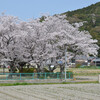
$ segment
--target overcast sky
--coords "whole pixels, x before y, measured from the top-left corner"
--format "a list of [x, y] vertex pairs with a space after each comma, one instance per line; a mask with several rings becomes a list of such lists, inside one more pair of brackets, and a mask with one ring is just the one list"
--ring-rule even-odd
[[0, 13], [4, 12], [8, 15], [18, 16], [20, 19], [25, 20], [32, 18], [36, 18], [40, 17], [44, 14], [52, 15], [57, 14], [63, 13], [65, 12], [74, 10], [85, 7], [100, 1], [100, 0], [0, 0]]

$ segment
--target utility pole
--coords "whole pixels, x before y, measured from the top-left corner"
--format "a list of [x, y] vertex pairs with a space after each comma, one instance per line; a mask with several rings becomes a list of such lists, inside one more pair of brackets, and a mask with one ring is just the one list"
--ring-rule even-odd
[[65, 82], [66, 80], [66, 75], [67, 63], [67, 46], [65, 46]]

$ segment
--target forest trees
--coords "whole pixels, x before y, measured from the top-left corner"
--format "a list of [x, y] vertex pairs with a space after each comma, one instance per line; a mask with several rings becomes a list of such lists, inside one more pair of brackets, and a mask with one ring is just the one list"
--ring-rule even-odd
[[28, 62], [34, 61], [34, 63], [36, 63], [38, 67], [38, 72], [40, 72], [44, 65], [42, 64], [48, 60], [46, 59], [55, 59], [55, 61], [59, 60], [59, 58], [63, 60], [64, 60], [64, 51], [67, 46], [68, 52], [68, 58], [71, 59], [71, 58], [81, 54], [84, 55], [97, 55], [97, 51], [99, 47], [96, 44], [97, 40], [93, 40], [90, 34], [86, 31], [80, 31], [79, 32], [78, 27], [75, 27], [68, 22], [65, 18], [66, 18], [66, 16], [58, 15], [53, 16], [49, 16], [45, 17], [43, 21], [41, 23], [40, 19], [33, 19], [28, 22], [23, 22], [21, 21], [17, 18], [16, 17], [3, 15], [4, 16], [0, 16], [0, 54], [2, 57], [3, 58], [10, 59], [11, 61], [11, 72], [14, 72], [15, 67], [21, 68], [21, 62], [30, 63]]

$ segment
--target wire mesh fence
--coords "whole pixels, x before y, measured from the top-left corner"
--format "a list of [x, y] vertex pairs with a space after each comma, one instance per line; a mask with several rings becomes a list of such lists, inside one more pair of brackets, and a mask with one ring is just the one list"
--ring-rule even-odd
[[[41, 79], [64, 79], [65, 77], [65, 73], [62, 73], [58, 72], [56, 73], [0, 73], [0, 80], [28, 80]], [[69, 72], [67, 73], [66, 74], [66, 78], [68, 79], [72, 79], [73, 77], [73, 73]]]

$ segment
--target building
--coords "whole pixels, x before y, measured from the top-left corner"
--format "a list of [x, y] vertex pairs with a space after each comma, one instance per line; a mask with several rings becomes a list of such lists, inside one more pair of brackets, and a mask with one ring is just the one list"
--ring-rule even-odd
[[91, 62], [91, 65], [100, 66], [100, 58], [95, 58], [97, 59], [93, 59]]

